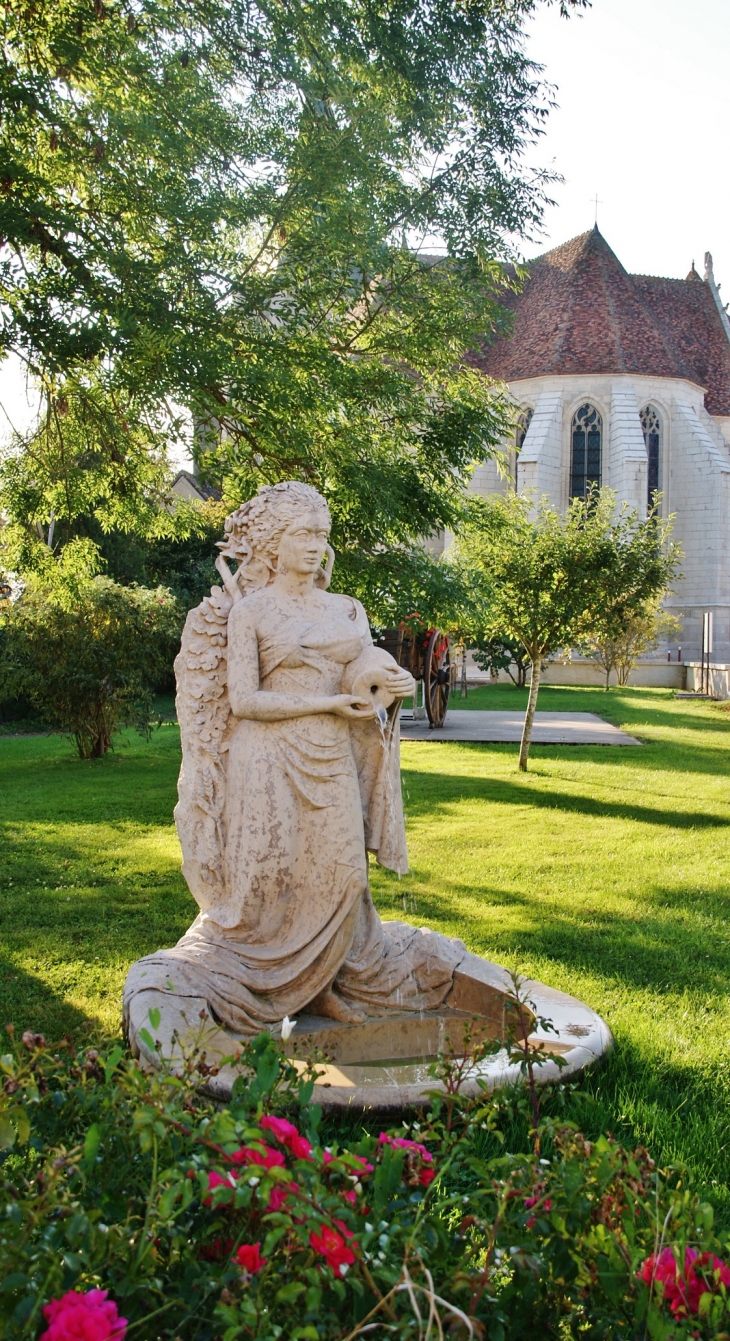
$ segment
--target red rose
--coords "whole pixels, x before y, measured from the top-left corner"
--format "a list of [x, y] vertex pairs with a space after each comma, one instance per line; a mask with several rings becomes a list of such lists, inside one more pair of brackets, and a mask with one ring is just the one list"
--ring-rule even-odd
[[309, 1238], [310, 1246], [319, 1254], [324, 1257], [326, 1262], [338, 1276], [343, 1276], [355, 1261], [355, 1256], [345, 1240], [345, 1236], [352, 1239], [352, 1234], [341, 1221], [334, 1221], [342, 1231], [329, 1226], [323, 1225], [321, 1235], [312, 1230]]
[[310, 1159], [312, 1151], [311, 1143], [303, 1136], [297, 1133], [286, 1142], [288, 1148], [296, 1159]]
[[420, 1143], [404, 1138], [395, 1138], [381, 1131], [378, 1142], [380, 1146], [389, 1146], [394, 1149], [404, 1151], [407, 1159], [407, 1172], [406, 1179], [412, 1186], [417, 1184], [427, 1188], [433, 1181], [436, 1175], [433, 1165], [433, 1157], [430, 1151]]
[[259, 1241], [254, 1244], [244, 1244], [239, 1247], [235, 1255], [235, 1261], [250, 1275], [257, 1274], [267, 1263], [267, 1259], [261, 1257], [260, 1250], [261, 1245]]

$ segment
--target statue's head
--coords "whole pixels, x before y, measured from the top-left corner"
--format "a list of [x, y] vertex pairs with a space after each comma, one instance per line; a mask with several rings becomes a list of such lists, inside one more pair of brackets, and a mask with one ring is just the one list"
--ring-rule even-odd
[[[241, 567], [239, 586], [249, 592], [267, 585], [275, 577], [279, 548], [284, 534], [299, 520], [314, 514], [328, 534], [331, 527], [331, 518], [326, 501], [316, 489], [299, 481], [287, 481], [271, 486], [262, 486], [254, 497], [228, 516], [225, 523], [225, 540], [218, 543], [223, 557], [236, 559]], [[329, 583], [334, 556], [328, 545], [327, 567], [317, 574], [317, 584], [326, 587]]]

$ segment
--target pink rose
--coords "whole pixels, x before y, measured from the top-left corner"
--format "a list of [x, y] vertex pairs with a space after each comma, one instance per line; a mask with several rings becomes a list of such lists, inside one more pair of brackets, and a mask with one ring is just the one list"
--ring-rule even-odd
[[281, 1152], [269, 1147], [264, 1151], [260, 1151], [250, 1148], [242, 1148], [229, 1157], [234, 1164], [255, 1164], [266, 1169], [285, 1166], [285, 1157]]
[[123, 1341], [127, 1326], [127, 1320], [119, 1316], [116, 1303], [107, 1299], [108, 1291], [95, 1289], [85, 1292], [70, 1290], [62, 1298], [53, 1300], [44, 1306], [43, 1313], [49, 1325], [41, 1341]]
[[270, 1212], [278, 1212], [284, 1207], [290, 1195], [298, 1191], [298, 1185], [294, 1182], [290, 1182], [286, 1184], [277, 1183], [272, 1189], [268, 1200], [267, 1209]]
[[386, 1144], [394, 1148], [409, 1151], [419, 1155], [421, 1159], [427, 1162], [431, 1162], [433, 1157], [426, 1147], [419, 1143], [405, 1138], [395, 1138], [385, 1133], [381, 1132], [378, 1140], [378, 1144]]
[[408, 1172], [407, 1179], [413, 1186], [415, 1181], [419, 1186], [427, 1187], [432, 1183], [436, 1175], [436, 1171], [433, 1167], [433, 1157], [430, 1151], [420, 1143], [404, 1138], [395, 1138], [381, 1131], [378, 1143], [381, 1147], [386, 1145], [397, 1150], [403, 1150], [406, 1154], [408, 1165]]
[[691, 1313], [698, 1314], [701, 1297], [707, 1293], [716, 1293], [721, 1285], [727, 1289], [730, 1284], [730, 1270], [717, 1256], [708, 1252], [701, 1254], [694, 1248], [686, 1248], [684, 1270], [681, 1275], [674, 1252], [671, 1248], [665, 1248], [657, 1255], [652, 1255], [645, 1260], [636, 1276], [650, 1286], [654, 1283], [660, 1286], [661, 1296], [669, 1307], [675, 1318], [682, 1318]]
[[291, 1138], [298, 1135], [298, 1130], [295, 1125], [285, 1119], [276, 1117], [272, 1115], [266, 1115], [260, 1120], [260, 1125], [262, 1129], [270, 1131], [281, 1143], [286, 1145]]
[[204, 1197], [203, 1204], [206, 1206], [211, 1206], [213, 1201], [213, 1192], [217, 1187], [224, 1186], [230, 1189], [235, 1187], [236, 1174], [232, 1172], [223, 1177], [218, 1171], [213, 1169], [208, 1172], [208, 1196]]
[[280, 1143], [287, 1147], [296, 1159], [310, 1159], [312, 1150], [311, 1143], [299, 1133], [297, 1128], [288, 1120], [267, 1115], [262, 1118], [260, 1124], [262, 1129], [270, 1131]]

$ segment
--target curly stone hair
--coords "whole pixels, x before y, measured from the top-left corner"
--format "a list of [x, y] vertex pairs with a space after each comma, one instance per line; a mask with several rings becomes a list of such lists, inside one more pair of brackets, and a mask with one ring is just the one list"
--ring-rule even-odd
[[[225, 539], [217, 544], [223, 557], [237, 560], [239, 565], [237, 579], [239, 587], [249, 592], [267, 585], [275, 576], [277, 555], [282, 536], [291, 524], [304, 513], [320, 513], [329, 533], [331, 526], [331, 516], [325, 499], [314, 487], [298, 481], [287, 481], [271, 486], [262, 486], [255, 497], [249, 500], [225, 519]], [[328, 585], [331, 563], [317, 575], [318, 585]]]

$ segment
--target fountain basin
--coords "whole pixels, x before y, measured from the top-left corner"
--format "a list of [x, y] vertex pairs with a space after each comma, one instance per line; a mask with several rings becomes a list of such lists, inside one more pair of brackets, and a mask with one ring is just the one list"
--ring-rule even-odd
[[[464, 1056], [464, 1029], [469, 1026], [472, 1040], [506, 1038], [510, 1015], [516, 1022], [518, 1013], [510, 996], [512, 985], [506, 969], [468, 952], [455, 974], [453, 988], [442, 1009], [422, 1014], [392, 1011], [368, 1018], [363, 1024], [343, 1024], [320, 1017], [301, 1015], [285, 1050], [298, 1066], [316, 1050], [327, 1058], [318, 1068], [314, 1099], [325, 1107], [394, 1111], [429, 1103], [429, 1093], [443, 1091], [443, 1085], [428, 1073], [433, 1061], [447, 1049]], [[196, 1037], [200, 1037], [208, 1065], [216, 1065], [236, 1052], [245, 1039], [215, 1023], [203, 998], [181, 997], [154, 989], [135, 996], [130, 1013], [130, 1042], [144, 1064], [158, 1067], [160, 1055], [174, 1066]], [[581, 1001], [535, 980], [525, 980], [524, 987], [535, 1013], [528, 1021], [530, 1045], [563, 1061], [548, 1060], [534, 1070], [540, 1084], [577, 1074], [591, 1066], [612, 1046], [612, 1034], [602, 1018]], [[505, 1048], [474, 1065], [462, 1087], [469, 1094], [520, 1080], [519, 1064], [510, 1062]], [[221, 1101], [229, 1099], [237, 1071], [229, 1062], [207, 1081], [208, 1092]], [[154, 1029], [149, 1022], [149, 1009], [160, 1010], [159, 1025]], [[536, 1016], [551, 1021], [557, 1033], [540, 1028]], [[153, 1048], [140, 1033], [143, 1028], [152, 1039]]]

